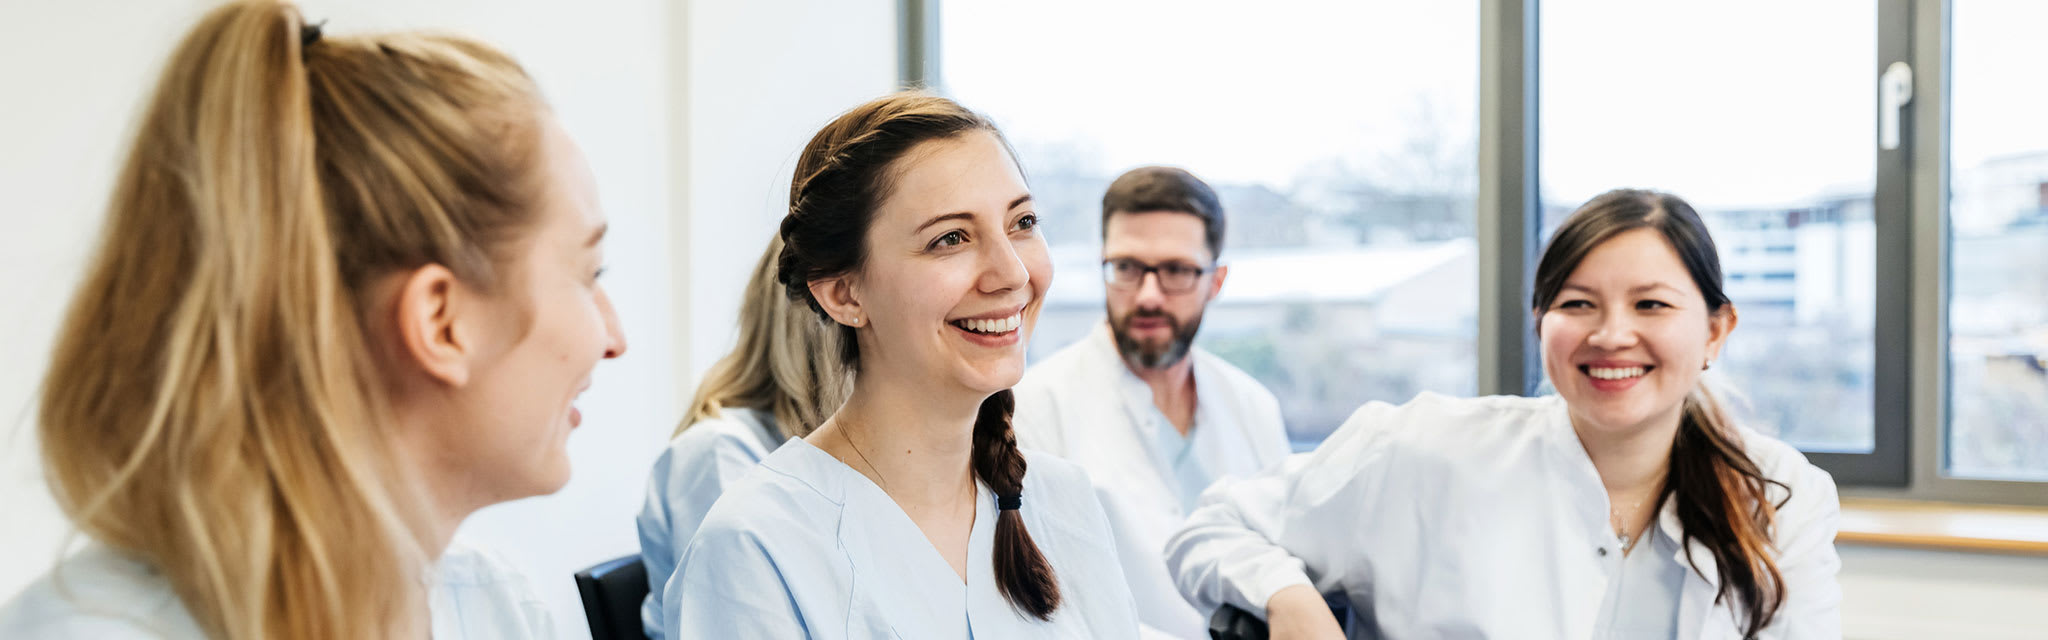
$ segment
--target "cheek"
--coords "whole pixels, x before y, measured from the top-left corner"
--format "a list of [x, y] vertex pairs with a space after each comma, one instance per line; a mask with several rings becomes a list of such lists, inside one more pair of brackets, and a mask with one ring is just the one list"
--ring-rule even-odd
[[1539, 321], [1539, 344], [1546, 362], [1553, 361], [1566, 362], [1583, 342], [1586, 334], [1572, 318], [1555, 314], [1545, 314]]
[[1020, 258], [1028, 272], [1034, 298], [1042, 298], [1053, 282], [1054, 270], [1042, 240], [1033, 239], [1021, 245], [1019, 249]]

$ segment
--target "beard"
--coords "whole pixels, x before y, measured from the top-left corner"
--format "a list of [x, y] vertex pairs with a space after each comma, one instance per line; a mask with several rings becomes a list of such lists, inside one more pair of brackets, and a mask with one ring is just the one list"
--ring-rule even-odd
[[[1162, 311], [1136, 310], [1120, 318], [1112, 318], [1111, 327], [1115, 343], [1121, 357], [1131, 366], [1141, 369], [1158, 369], [1172, 366], [1180, 362], [1188, 354], [1203, 317], [1198, 313], [1185, 322]], [[1130, 328], [1133, 321], [1140, 318], [1157, 318], [1165, 321], [1170, 329], [1169, 337], [1163, 341], [1141, 341], [1130, 336]]]

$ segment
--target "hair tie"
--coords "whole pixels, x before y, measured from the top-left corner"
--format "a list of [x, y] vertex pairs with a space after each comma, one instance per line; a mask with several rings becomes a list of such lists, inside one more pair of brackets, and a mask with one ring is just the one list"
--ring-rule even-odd
[[1021, 506], [1021, 495], [1010, 495], [1008, 496], [998, 496], [997, 501], [999, 510], [1006, 511], [1012, 511], [1019, 510]]
[[326, 21], [324, 20], [317, 23], [307, 24], [302, 24], [301, 29], [301, 42], [302, 50], [319, 41], [322, 36], [322, 29]]

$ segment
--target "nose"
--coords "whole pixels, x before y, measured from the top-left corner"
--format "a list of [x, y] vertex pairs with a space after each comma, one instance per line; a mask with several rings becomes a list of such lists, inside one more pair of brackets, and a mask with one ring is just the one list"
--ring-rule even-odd
[[618, 358], [624, 354], [627, 348], [627, 342], [621, 326], [607, 293], [600, 289], [598, 293], [598, 302], [601, 310], [606, 337], [605, 350], [602, 356], [606, 359]]
[[1002, 240], [984, 243], [983, 260], [983, 270], [977, 285], [978, 290], [985, 293], [1001, 293], [1027, 287], [1030, 280], [1030, 273], [1013, 242], [1004, 236], [998, 236]]
[[1156, 271], [1151, 271], [1142, 275], [1136, 291], [1135, 303], [1139, 308], [1156, 309], [1162, 307], [1166, 297], [1161, 280], [1161, 274]]
[[1634, 329], [1632, 315], [1626, 312], [1611, 312], [1602, 315], [1600, 324], [1588, 338], [1588, 343], [1597, 348], [1605, 350], [1619, 350], [1635, 346], [1639, 339]]

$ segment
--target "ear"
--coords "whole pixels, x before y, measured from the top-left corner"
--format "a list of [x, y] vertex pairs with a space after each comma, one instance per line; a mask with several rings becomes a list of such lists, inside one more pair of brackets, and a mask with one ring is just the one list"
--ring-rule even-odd
[[1213, 300], [1220, 292], [1228, 273], [1229, 269], [1228, 264], [1219, 264], [1215, 266], [1213, 278], [1208, 291], [1207, 298]]
[[839, 324], [856, 328], [866, 326], [870, 320], [860, 302], [853, 274], [843, 274], [838, 276], [810, 281], [808, 287], [812, 295], [828, 315]]
[[397, 334], [406, 360], [417, 365], [429, 376], [451, 386], [463, 386], [471, 374], [471, 356], [475, 346], [473, 332], [457, 322], [458, 314], [472, 298], [451, 270], [437, 264], [428, 264], [406, 275], [399, 287], [395, 307]]
[[1738, 323], [1738, 314], [1736, 306], [1733, 302], [1729, 302], [1719, 310], [1710, 315], [1709, 322], [1709, 339], [1707, 347], [1707, 353], [1709, 360], [1719, 360], [1721, 349], [1730, 333], [1734, 330]]

